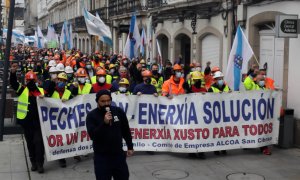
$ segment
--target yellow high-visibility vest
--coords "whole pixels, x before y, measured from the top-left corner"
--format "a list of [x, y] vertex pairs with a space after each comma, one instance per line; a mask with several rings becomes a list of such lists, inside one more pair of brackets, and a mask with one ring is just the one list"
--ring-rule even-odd
[[91, 89], [92, 89], [92, 85], [88, 83], [85, 83], [85, 84], [82, 89], [82, 91], [80, 87], [78, 87], [78, 95], [89, 94]]
[[[17, 114], [17, 118], [21, 120], [26, 118], [28, 110], [28, 104], [30, 104], [29, 101], [29, 89], [26, 87], [23, 91], [21, 95], [18, 97]], [[42, 95], [44, 95], [44, 91], [43, 89], [38, 87], [38, 89]], [[22, 86], [20, 85], [17, 91], [18, 92]]]
[[[218, 93], [221, 92], [219, 89], [212, 86], [211, 87], [214, 93]], [[229, 92], [229, 86], [228, 88], [227, 84], [223, 90], [223, 92]]]
[[[71, 91], [69, 91], [69, 90], [65, 88], [64, 94], [63, 95], [61, 99], [69, 100], [69, 99], [71, 95]], [[60, 99], [59, 93], [56, 91], [55, 90], [51, 97], [56, 99]]]

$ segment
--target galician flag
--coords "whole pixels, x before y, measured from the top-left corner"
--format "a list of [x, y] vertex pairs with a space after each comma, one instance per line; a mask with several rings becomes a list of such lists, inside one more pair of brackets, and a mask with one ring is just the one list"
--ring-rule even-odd
[[235, 91], [239, 91], [240, 89], [241, 81], [242, 77], [242, 73], [246, 73], [247, 71], [248, 66], [248, 62], [253, 55], [254, 54], [252, 49], [240, 26], [238, 26], [235, 38], [232, 47], [229, 57], [227, 69], [225, 77], [225, 80], [228, 86]]

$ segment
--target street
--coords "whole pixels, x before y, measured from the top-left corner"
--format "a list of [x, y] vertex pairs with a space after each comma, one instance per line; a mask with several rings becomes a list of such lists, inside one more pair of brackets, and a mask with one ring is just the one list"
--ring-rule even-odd
[[[227, 156], [217, 156], [212, 152], [206, 153], [207, 159], [203, 160], [196, 158], [189, 158], [187, 154], [163, 153], [158, 152], [153, 155], [146, 154], [145, 152], [136, 152], [134, 156], [128, 159], [128, 163], [129, 167], [131, 180], [153, 180], [160, 179], [169, 180], [173, 179], [196, 180], [210, 180], [241, 179], [247, 176], [251, 180], [263, 179], [270, 180], [300, 180], [300, 150], [295, 148], [289, 149], [282, 149], [273, 147], [273, 154], [269, 156], [262, 155], [258, 149], [240, 150], [229, 150]], [[24, 157], [24, 150], [23, 141], [21, 135], [6, 135], [3, 142], [0, 142], [0, 180], [40, 180], [44, 179], [51, 180], [56, 180], [60, 179], [69, 180], [95, 179], [93, 165], [92, 154], [89, 154], [88, 157], [82, 157], [82, 161], [78, 162], [72, 158], [67, 159], [67, 168], [60, 168], [57, 161], [45, 162], [45, 174], [40, 174], [28, 170], [28, 165]]]

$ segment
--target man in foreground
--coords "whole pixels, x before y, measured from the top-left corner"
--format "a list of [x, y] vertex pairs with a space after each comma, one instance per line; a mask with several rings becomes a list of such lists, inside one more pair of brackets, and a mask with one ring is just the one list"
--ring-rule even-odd
[[100, 90], [96, 95], [96, 100], [98, 107], [96, 108], [87, 115], [86, 124], [89, 135], [93, 141], [94, 157], [94, 167], [96, 178], [98, 180], [111, 180], [112, 176], [116, 180], [129, 180], [129, 172], [128, 167], [126, 161], [126, 155], [123, 150], [122, 139], [124, 138], [128, 147], [127, 156], [132, 156], [134, 151], [133, 150], [133, 145], [129, 127], [128, 120], [124, 111], [117, 107], [111, 106], [112, 99], [110, 91], [106, 90]]

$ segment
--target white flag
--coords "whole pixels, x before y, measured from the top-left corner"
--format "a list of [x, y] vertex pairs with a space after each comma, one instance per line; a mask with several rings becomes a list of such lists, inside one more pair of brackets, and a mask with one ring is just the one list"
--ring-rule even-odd
[[231, 89], [235, 91], [239, 91], [240, 89], [241, 82], [242, 78], [242, 73], [246, 73], [247, 72], [248, 62], [253, 55], [254, 54], [252, 49], [240, 26], [239, 26], [236, 33], [235, 37], [229, 57], [227, 69], [225, 77], [225, 80], [227, 84]]

